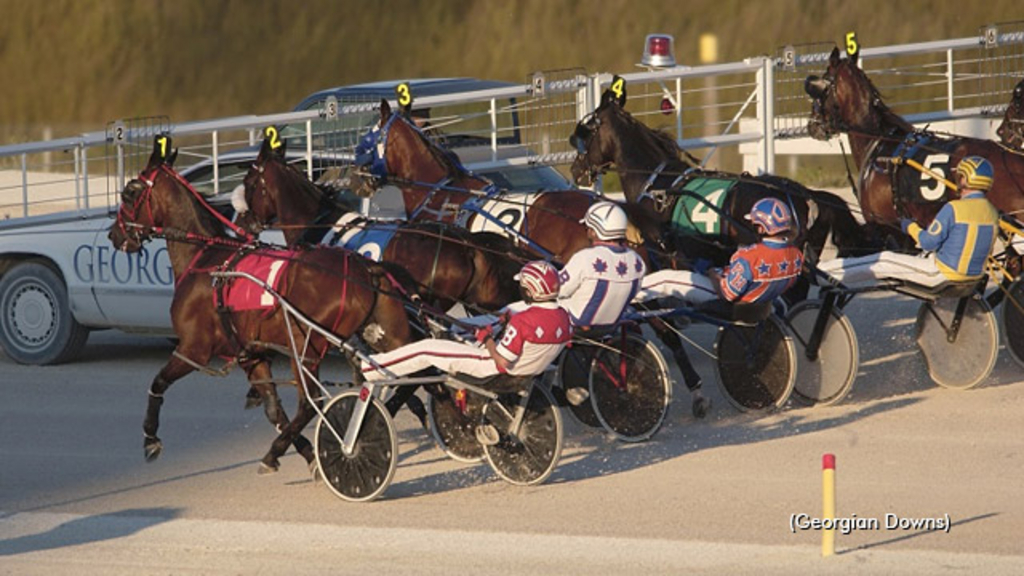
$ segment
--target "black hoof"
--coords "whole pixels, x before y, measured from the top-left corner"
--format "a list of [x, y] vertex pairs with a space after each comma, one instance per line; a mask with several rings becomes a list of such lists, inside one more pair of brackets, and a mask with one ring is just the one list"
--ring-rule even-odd
[[144, 445], [144, 454], [146, 462], [152, 462], [158, 458], [162, 451], [162, 442], [158, 439], [151, 440], [147, 439]]
[[246, 395], [246, 399], [244, 408], [247, 410], [261, 406], [263, 402], [263, 398], [254, 388], [250, 388]]
[[702, 397], [698, 397], [693, 400], [692, 409], [693, 416], [697, 419], [703, 419], [709, 413], [712, 404], [710, 399]]

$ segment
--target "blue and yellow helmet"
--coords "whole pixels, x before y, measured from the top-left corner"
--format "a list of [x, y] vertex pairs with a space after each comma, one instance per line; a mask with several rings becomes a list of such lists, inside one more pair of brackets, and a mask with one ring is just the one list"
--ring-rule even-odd
[[994, 170], [992, 164], [987, 160], [979, 156], [967, 156], [961, 160], [956, 169], [957, 174], [964, 177], [966, 182], [966, 186], [971, 189], [986, 191], [992, 187], [994, 178]]

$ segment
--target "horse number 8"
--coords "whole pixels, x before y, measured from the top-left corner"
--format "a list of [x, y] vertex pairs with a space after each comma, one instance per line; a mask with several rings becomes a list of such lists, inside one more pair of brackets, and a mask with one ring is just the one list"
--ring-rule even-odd
[[846, 34], [845, 40], [846, 46], [846, 51], [848, 55], [852, 56], [859, 52], [859, 44], [857, 43], [856, 36], [855, 32], [850, 32]]
[[410, 90], [408, 84], [403, 83], [396, 86], [396, 91], [398, 95], [398, 101], [399, 105], [403, 106], [407, 106], [411, 104], [412, 99]]
[[268, 126], [265, 130], [265, 135], [269, 140], [271, 149], [275, 150], [281, 146], [281, 141], [280, 141], [278, 132], [276, 128], [272, 126]]

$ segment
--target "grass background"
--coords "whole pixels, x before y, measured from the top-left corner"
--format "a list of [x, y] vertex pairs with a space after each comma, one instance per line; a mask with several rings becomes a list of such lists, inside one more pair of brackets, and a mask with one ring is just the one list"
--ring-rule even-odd
[[227, 0], [0, 0], [0, 65], [5, 81], [0, 106], [0, 139], [9, 142], [59, 137], [102, 128], [110, 119], [167, 114], [175, 121], [287, 111], [307, 94], [329, 86], [396, 78], [470, 76], [524, 82], [531, 71], [583, 66], [588, 72], [634, 70], [646, 33], [663, 32], [675, 35], [677, 61], [696, 65], [699, 35], [710, 32], [719, 35], [719, 61], [727, 62], [762, 54], [774, 54], [779, 46], [817, 41], [839, 42], [846, 31], [856, 30], [863, 47], [974, 36], [983, 24], [1024, 20], [1024, 5], [1018, 0], [994, 0], [975, 4], [951, 1], [719, 0], [656, 2], [641, 0], [446, 0], [304, 1]]

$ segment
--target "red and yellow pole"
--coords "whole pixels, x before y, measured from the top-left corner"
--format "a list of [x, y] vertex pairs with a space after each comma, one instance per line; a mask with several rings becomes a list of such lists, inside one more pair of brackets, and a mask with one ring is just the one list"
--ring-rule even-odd
[[[832, 454], [824, 454], [822, 464], [823, 471], [822, 482], [823, 505], [822, 520], [826, 519], [831, 520], [835, 520], [835, 456]], [[827, 529], [822, 531], [822, 556], [827, 557], [835, 554], [835, 533], [834, 529]]]

